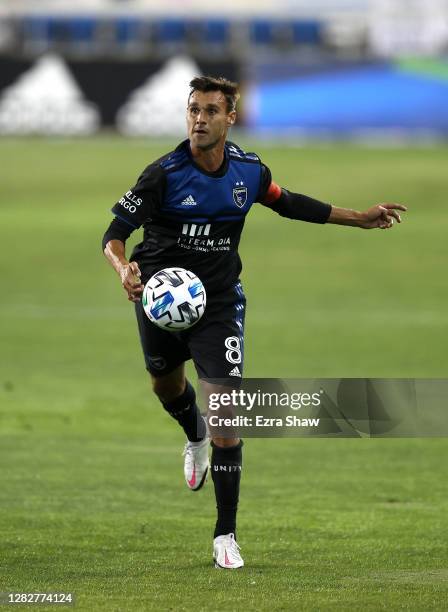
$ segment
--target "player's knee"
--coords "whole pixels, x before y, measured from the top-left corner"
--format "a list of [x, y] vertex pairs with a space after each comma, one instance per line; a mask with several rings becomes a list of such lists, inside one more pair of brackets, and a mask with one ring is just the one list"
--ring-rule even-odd
[[239, 444], [240, 440], [239, 438], [230, 438], [216, 437], [212, 436], [211, 438], [214, 444], [218, 447], [222, 448], [226, 448], [233, 447]]
[[158, 378], [152, 377], [152, 387], [154, 392], [162, 403], [170, 402], [181, 395], [185, 390], [185, 380], [174, 380], [170, 376], [166, 377], [162, 377]]

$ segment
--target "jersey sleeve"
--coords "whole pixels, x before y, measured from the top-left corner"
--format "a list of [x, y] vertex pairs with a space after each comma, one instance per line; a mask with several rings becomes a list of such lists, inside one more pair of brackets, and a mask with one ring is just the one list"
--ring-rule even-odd
[[276, 212], [281, 216], [291, 219], [323, 224], [327, 222], [332, 209], [331, 205], [302, 194], [297, 194], [281, 187], [272, 180], [272, 176], [268, 167], [261, 163], [261, 170], [260, 189], [257, 198], [258, 202]]
[[125, 244], [126, 241], [134, 230], [134, 229], [129, 223], [125, 222], [118, 217], [114, 217], [103, 237], [102, 244], [103, 253], [109, 241], [114, 240], [119, 240]]
[[272, 182], [272, 175], [270, 170], [265, 164], [261, 163], [261, 169], [260, 184], [259, 191], [257, 195], [256, 201], [260, 203], [264, 203], [267, 197], [268, 192]]
[[112, 208], [112, 213], [118, 218], [132, 226], [135, 230], [151, 218], [160, 207], [163, 196], [166, 181], [164, 172], [159, 164], [155, 163], [148, 166], [139, 177], [136, 185], [127, 191]]

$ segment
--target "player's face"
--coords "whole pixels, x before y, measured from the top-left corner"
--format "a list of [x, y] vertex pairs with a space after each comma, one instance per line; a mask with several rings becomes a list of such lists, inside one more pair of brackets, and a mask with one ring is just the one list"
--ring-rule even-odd
[[221, 91], [203, 92], [196, 91], [190, 96], [187, 112], [187, 119], [188, 135], [192, 146], [205, 150], [211, 149], [221, 142], [225, 141], [228, 129], [235, 121], [236, 115], [235, 111], [228, 113], [226, 100], [224, 95]]

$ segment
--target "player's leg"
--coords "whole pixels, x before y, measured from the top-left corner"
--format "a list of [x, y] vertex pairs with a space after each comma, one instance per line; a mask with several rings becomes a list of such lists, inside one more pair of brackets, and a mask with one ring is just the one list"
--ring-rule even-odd
[[[245, 300], [240, 283], [213, 302], [208, 304], [203, 322], [191, 336], [189, 346], [198, 374], [206, 407], [211, 393], [219, 393], [239, 386], [243, 369], [243, 343]], [[235, 540], [237, 514], [242, 466], [242, 440], [228, 432], [224, 435], [216, 435], [211, 431], [212, 444], [211, 468], [217, 507], [217, 518], [214, 534], [214, 556], [217, 567], [228, 568], [238, 568], [244, 565]]]
[[153, 389], [166, 411], [181, 425], [187, 437], [188, 441], [196, 443], [202, 441], [206, 436], [206, 429], [204, 420], [201, 415], [196, 402], [196, 394], [194, 389], [185, 376], [184, 362], [171, 372], [161, 376], [156, 376], [150, 371]]
[[192, 386], [186, 378], [184, 364], [185, 360], [190, 358], [188, 347], [182, 339], [181, 335], [165, 331], [150, 323], [143, 311], [142, 307], [139, 302], [136, 306], [136, 313], [140, 336], [147, 370], [150, 372], [153, 389], [165, 409], [172, 418], [176, 420], [183, 429], [187, 437], [187, 441], [184, 452], [185, 456], [184, 469], [186, 483], [191, 490], [199, 490], [205, 482], [209, 467], [208, 452], [208, 441], [205, 422], [196, 403], [196, 395]]
[[184, 475], [186, 483], [190, 490], [195, 491], [201, 489], [206, 480], [209, 468], [208, 450], [209, 446], [205, 422], [196, 403], [196, 395], [192, 386], [185, 377], [184, 363], [169, 374], [157, 377], [151, 374], [153, 389], [165, 409], [183, 428], [187, 438], [184, 450]]
[[[239, 551], [239, 547], [236, 541], [236, 525], [242, 467], [242, 451], [243, 441], [233, 435], [230, 428], [225, 428], [216, 435], [211, 427], [210, 434], [212, 438], [211, 470], [216, 499], [217, 517], [214, 532], [213, 554], [216, 568], [233, 569], [242, 567], [244, 563]], [[209, 405], [208, 399], [213, 393], [216, 398], [222, 393], [228, 393], [232, 389], [228, 386], [214, 384], [200, 379], [201, 390], [204, 397], [205, 405]], [[231, 416], [231, 409], [225, 408], [226, 415], [218, 410], [217, 415]]]

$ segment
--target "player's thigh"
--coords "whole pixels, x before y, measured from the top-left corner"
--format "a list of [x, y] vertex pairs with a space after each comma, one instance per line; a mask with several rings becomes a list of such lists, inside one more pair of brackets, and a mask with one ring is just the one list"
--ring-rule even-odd
[[[144, 312], [141, 302], [135, 305], [136, 315], [141, 344], [145, 362], [146, 368], [154, 378], [164, 377], [172, 373], [176, 370], [187, 360], [191, 357], [187, 342], [183, 338], [181, 334], [176, 332], [169, 332], [158, 327], [149, 321]], [[175, 378], [179, 376], [178, 374], [173, 374]]]
[[206, 310], [203, 320], [196, 329], [193, 328], [189, 337], [189, 349], [197, 371], [199, 379], [208, 380], [219, 384], [228, 382], [231, 386], [236, 386], [241, 379], [243, 373], [244, 359], [244, 326], [246, 301], [240, 284], [238, 284], [213, 300]]

